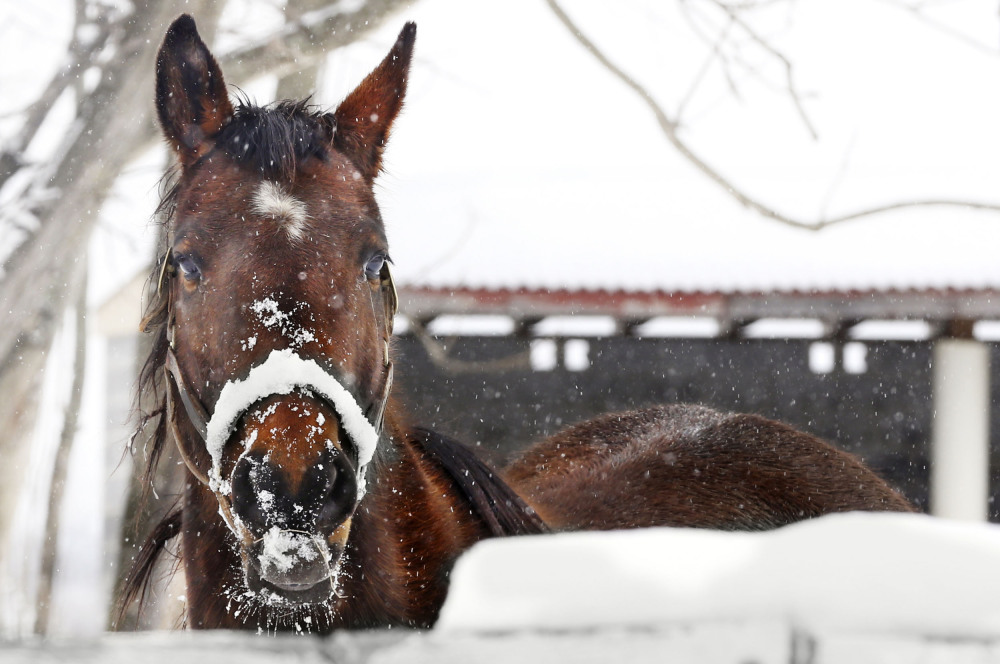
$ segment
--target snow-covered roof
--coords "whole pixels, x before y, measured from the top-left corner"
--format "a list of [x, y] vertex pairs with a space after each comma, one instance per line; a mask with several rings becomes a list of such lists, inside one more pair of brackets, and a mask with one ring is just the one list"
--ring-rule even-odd
[[411, 285], [399, 289], [401, 312], [413, 320], [428, 320], [444, 315], [506, 316], [527, 323], [549, 316], [606, 316], [630, 325], [658, 317], [700, 317], [713, 319], [724, 325], [740, 325], [765, 318], [788, 319], [815, 319], [828, 324], [853, 324], [867, 319], [922, 320], [942, 322], [961, 320], [1000, 320], [1000, 289], [969, 290], [942, 289], [809, 291], [711, 292], [501, 288], [425, 287]]

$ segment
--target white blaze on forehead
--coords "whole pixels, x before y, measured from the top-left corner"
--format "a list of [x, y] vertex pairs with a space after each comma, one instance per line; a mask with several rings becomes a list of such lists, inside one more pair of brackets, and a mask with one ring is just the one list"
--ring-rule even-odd
[[297, 241], [302, 239], [309, 216], [306, 204], [289, 193], [278, 183], [271, 181], [263, 181], [252, 196], [252, 205], [254, 213], [266, 217], [270, 217], [279, 222], [291, 239]]
[[266, 397], [277, 394], [288, 394], [298, 388], [309, 390], [326, 399], [336, 410], [344, 429], [356, 449], [358, 457], [358, 500], [366, 491], [365, 470], [373, 458], [379, 435], [349, 391], [314, 361], [301, 358], [291, 349], [273, 350], [264, 363], [253, 368], [245, 380], [227, 382], [222, 390], [207, 428], [206, 445], [212, 460], [210, 483], [213, 490], [226, 492], [221, 475], [221, 461], [224, 448], [238, 419], [250, 406]]

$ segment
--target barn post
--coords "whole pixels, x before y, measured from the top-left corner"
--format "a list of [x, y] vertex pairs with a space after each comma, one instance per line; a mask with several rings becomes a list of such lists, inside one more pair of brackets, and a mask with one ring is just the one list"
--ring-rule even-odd
[[935, 341], [932, 359], [932, 385], [933, 415], [930, 478], [930, 512], [936, 516], [962, 520], [985, 521], [988, 514], [989, 467], [990, 353], [986, 345], [974, 339], [972, 333], [973, 321], [950, 321], [943, 335]]

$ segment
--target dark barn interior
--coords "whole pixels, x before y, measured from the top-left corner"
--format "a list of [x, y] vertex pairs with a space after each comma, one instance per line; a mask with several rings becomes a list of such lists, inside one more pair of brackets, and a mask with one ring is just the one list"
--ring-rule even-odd
[[[932, 379], [933, 339], [849, 341], [843, 325], [830, 327], [839, 333], [819, 338], [745, 338], [741, 332], [754, 318], [741, 318], [740, 325], [722, 326], [724, 333], [710, 338], [638, 337], [636, 325], [618, 325], [619, 333], [593, 337], [538, 336], [529, 325], [514, 325], [514, 333], [503, 335], [428, 335], [426, 309], [424, 319], [396, 338], [397, 391], [418, 421], [467, 442], [496, 464], [501, 464], [519, 449], [564, 427], [598, 414], [663, 403], [694, 402], [725, 410], [751, 412], [780, 420], [824, 438], [857, 455], [925, 511], [928, 507], [933, 410]], [[1000, 520], [996, 497], [1000, 491], [1000, 430], [991, 427], [990, 520]], [[1000, 380], [1000, 346], [990, 342], [992, 397]], [[1000, 400], [991, 397], [991, 422], [1000, 422]], [[541, 368], [533, 357], [540, 348], [554, 359]], [[811, 358], [819, 351], [833, 359], [819, 369]], [[503, 310], [492, 306], [470, 307], [473, 313]], [[855, 359], [845, 358], [848, 345]], [[516, 320], [518, 308], [509, 308]]]

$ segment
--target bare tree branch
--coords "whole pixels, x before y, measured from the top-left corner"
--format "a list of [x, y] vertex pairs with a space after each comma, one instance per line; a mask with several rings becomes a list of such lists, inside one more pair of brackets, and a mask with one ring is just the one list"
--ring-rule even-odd
[[975, 39], [966, 34], [928, 16], [924, 11], [928, 5], [934, 3], [922, 2], [906, 2], [902, 0], [882, 0], [882, 2], [907, 13], [917, 20], [934, 29], [980, 52], [993, 56], [1000, 54], [1000, 49], [995, 45], [986, 44]]
[[[313, 58], [309, 66], [302, 66], [287, 73], [279, 78], [275, 95], [277, 99], [301, 99], [309, 96], [316, 90], [323, 67], [326, 58]], [[286, 21], [300, 23], [307, 14], [320, 10], [327, 4], [329, 0], [287, 0], [284, 10]]]
[[[75, 4], [75, 16], [73, 36], [67, 50], [67, 62], [55, 72], [44, 90], [29, 106], [19, 112], [24, 118], [20, 130], [7, 144], [0, 153], [0, 189], [23, 164], [21, 157], [36, 135], [62, 94], [74, 84], [73, 72], [80, 72], [86, 64], [91, 62], [108, 41], [111, 20], [108, 11], [102, 11], [92, 20], [88, 19], [85, 0], [77, 0]], [[85, 42], [81, 40], [84, 25], [96, 28]]]
[[956, 199], [919, 199], [898, 201], [862, 209], [836, 216], [824, 216], [814, 220], [798, 218], [781, 213], [738, 187], [694, 151], [679, 135], [677, 122], [667, 114], [649, 91], [616, 65], [592, 42], [586, 37], [554, 0], [545, 0], [554, 14], [589, 53], [612, 74], [637, 94], [653, 114], [663, 134], [680, 154], [731, 197], [744, 206], [771, 220], [801, 229], [816, 230], [893, 211], [913, 208], [942, 207], [1000, 212], [1000, 204]]
[[530, 351], [516, 353], [507, 357], [492, 360], [476, 361], [461, 360], [450, 356], [444, 345], [428, 333], [424, 326], [417, 321], [411, 319], [410, 326], [412, 331], [424, 347], [434, 365], [449, 374], [459, 374], [470, 373], [474, 374], [501, 373], [518, 370], [530, 370]]
[[381, 25], [385, 18], [402, 7], [409, 5], [411, 0], [369, 0], [353, 11], [345, 12], [335, 3], [325, 8], [305, 13], [298, 19], [290, 22], [263, 43], [220, 55], [219, 62], [228, 80], [235, 82], [252, 80], [264, 73], [273, 74], [283, 77], [290, 73], [315, 64], [332, 50], [353, 42]]

